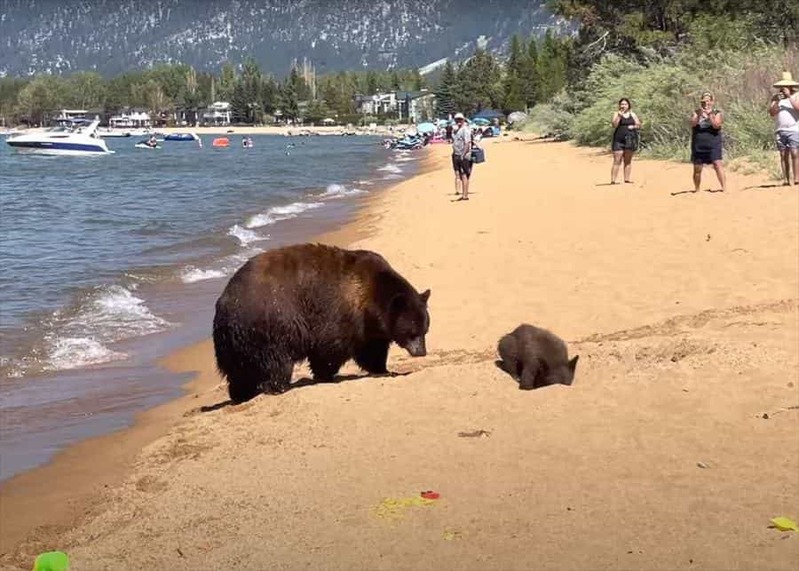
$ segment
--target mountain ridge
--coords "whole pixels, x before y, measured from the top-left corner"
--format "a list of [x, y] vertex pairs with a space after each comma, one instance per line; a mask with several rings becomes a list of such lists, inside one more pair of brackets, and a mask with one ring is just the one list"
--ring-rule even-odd
[[543, 1], [521, 0], [235, 0], [104, 0], [67, 4], [54, 0], [0, 0], [0, 76], [24, 76], [39, 73], [67, 73], [75, 71], [97, 71], [107, 76], [164, 63], [186, 63], [201, 71], [217, 71], [227, 60], [236, 63], [251, 55], [265, 70], [277, 74], [286, 74], [294, 60], [310, 59], [319, 73], [356, 69], [422, 68], [445, 58], [461, 58], [471, 53], [480, 41], [492, 52], [503, 53], [512, 35], [542, 35], [549, 27], [560, 33], [568, 25], [548, 11]]

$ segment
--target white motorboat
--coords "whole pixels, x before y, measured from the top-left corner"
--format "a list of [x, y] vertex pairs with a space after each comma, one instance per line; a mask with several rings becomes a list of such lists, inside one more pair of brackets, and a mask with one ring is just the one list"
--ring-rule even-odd
[[103, 129], [97, 131], [97, 136], [104, 138], [127, 138], [132, 136], [129, 131], [109, 129]]
[[8, 145], [20, 152], [50, 155], [93, 155], [110, 154], [115, 152], [108, 148], [104, 140], [97, 136], [96, 132], [100, 122], [98, 118], [86, 124], [87, 120], [74, 120], [55, 127], [35, 132], [11, 135], [5, 140]]

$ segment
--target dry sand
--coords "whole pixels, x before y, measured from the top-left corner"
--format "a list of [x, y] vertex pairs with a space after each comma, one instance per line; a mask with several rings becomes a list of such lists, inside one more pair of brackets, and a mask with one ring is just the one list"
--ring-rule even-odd
[[[201, 371], [182, 407], [193, 407], [163, 436], [148, 444], [124, 473], [108, 468], [106, 484], [69, 513], [78, 520], [71, 529], [41, 528], [15, 548], [5, 530], [4, 563], [29, 568], [35, 552], [58, 547], [71, 553], [74, 570], [99, 569], [554, 570], [797, 569], [799, 535], [768, 528], [775, 515], [799, 517], [799, 194], [796, 188], [771, 187], [766, 179], [730, 174], [728, 193], [681, 193], [691, 187], [690, 165], [635, 161], [632, 185], [606, 186], [611, 163], [607, 154], [556, 143], [501, 140], [486, 144], [487, 163], [475, 166], [471, 201], [455, 203], [446, 147], [430, 148], [435, 168], [372, 199], [356, 227], [325, 238], [325, 242], [349, 243], [353, 231], [370, 232], [353, 244], [379, 251], [419, 289], [432, 288], [428, 356], [415, 360], [393, 347], [389, 367], [410, 375], [303, 386], [280, 396], [261, 396], [241, 406], [225, 406], [226, 394], [215, 372], [210, 341], [187, 349], [170, 360], [172, 368]], [[524, 320], [553, 329], [580, 355], [575, 384], [524, 392], [494, 365], [497, 338]], [[4, 526], [21, 534], [26, 489], [24, 479], [5, 489]], [[54, 488], [77, 485], [67, 463], [62, 476], [51, 470]], [[418, 506], [421, 490], [439, 491], [440, 499]], [[125, 446], [125, 432], [93, 447]]]

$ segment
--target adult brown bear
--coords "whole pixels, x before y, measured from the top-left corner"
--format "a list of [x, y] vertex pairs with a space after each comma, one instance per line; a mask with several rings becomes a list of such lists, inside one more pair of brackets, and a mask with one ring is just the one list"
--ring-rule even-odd
[[251, 258], [232, 277], [217, 302], [213, 326], [213, 336], [217, 368], [227, 379], [230, 398], [235, 402], [247, 401], [261, 392], [281, 393], [289, 388], [294, 364], [308, 359], [314, 378], [321, 381], [331, 381], [344, 363], [352, 358], [363, 369], [372, 374], [385, 374], [389, 344], [395, 342], [413, 356], [426, 355], [425, 338], [430, 322], [427, 306], [430, 290], [419, 293], [378, 254], [367, 250], [349, 250], [318, 244], [301, 244], [268, 251]]

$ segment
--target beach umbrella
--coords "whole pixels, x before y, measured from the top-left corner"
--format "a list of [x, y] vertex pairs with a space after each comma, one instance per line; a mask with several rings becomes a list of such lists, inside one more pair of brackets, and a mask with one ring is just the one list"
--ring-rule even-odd
[[512, 124], [517, 123], [523, 123], [528, 119], [528, 115], [525, 113], [520, 111], [516, 111], [511, 113], [508, 117], [508, 123]]
[[436, 130], [436, 126], [432, 123], [428, 122], [424, 122], [416, 125], [417, 132], [422, 133], [431, 133]]
[[487, 119], [482, 117], [475, 117], [471, 119], [471, 122], [476, 125], [481, 126], [489, 125], [490, 123], [491, 122]]

